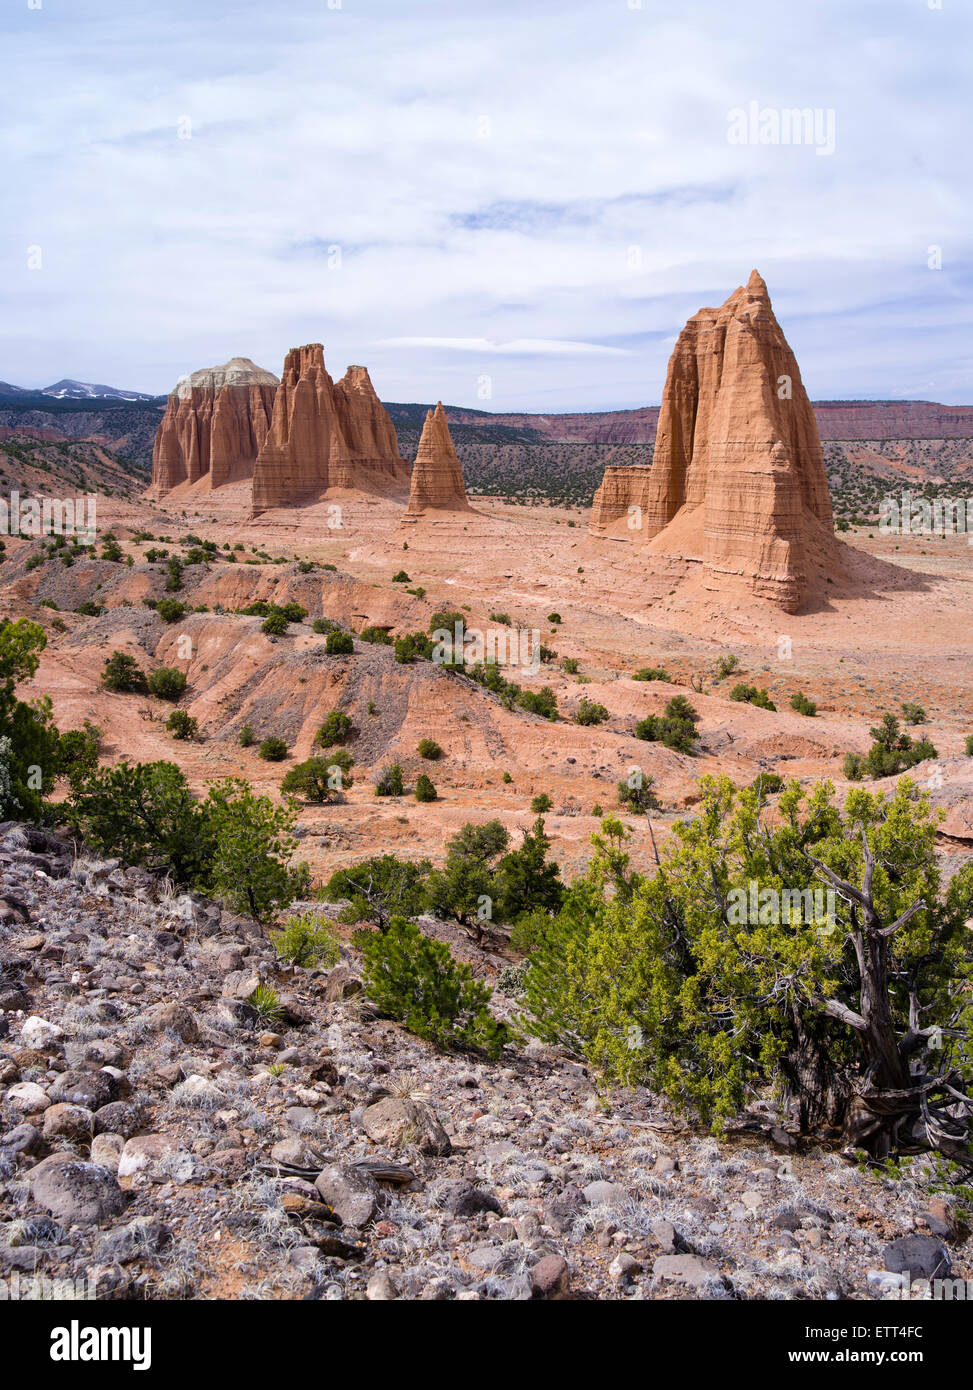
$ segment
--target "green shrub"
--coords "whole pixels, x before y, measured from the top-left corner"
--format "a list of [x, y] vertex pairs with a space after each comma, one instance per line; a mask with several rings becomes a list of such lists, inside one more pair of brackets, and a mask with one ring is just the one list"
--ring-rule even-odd
[[59, 735], [53, 720], [50, 698], [42, 695], [25, 702], [16, 698], [15, 689], [18, 682], [33, 679], [47, 640], [42, 626], [26, 619], [0, 619], [0, 815], [18, 819], [41, 819], [45, 813], [43, 798], [52, 788], [60, 772]]
[[258, 1024], [265, 1026], [277, 1025], [283, 1018], [284, 1010], [277, 991], [274, 986], [268, 983], [260, 983], [247, 997], [245, 1002], [253, 1008], [256, 1014]]
[[443, 751], [441, 747], [436, 741], [429, 738], [422, 738], [416, 748], [420, 756], [428, 760], [438, 760], [442, 757]]
[[751, 789], [757, 793], [758, 798], [762, 800], [767, 796], [781, 792], [785, 785], [782, 777], [775, 773], [769, 772], [760, 772], [751, 784]]
[[198, 737], [198, 723], [195, 717], [189, 715], [185, 710], [174, 710], [169, 716], [166, 722], [166, 728], [177, 741], [195, 741]]
[[287, 756], [288, 746], [285, 740], [276, 736], [271, 736], [262, 741], [258, 750], [258, 756], [265, 761], [281, 761]]
[[164, 588], [169, 592], [175, 592], [183, 587], [183, 565], [177, 556], [170, 556], [167, 562], [167, 572]]
[[814, 717], [817, 711], [817, 707], [816, 703], [807, 697], [804, 693], [800, 691], [791, 696], [790, 703], [792, 709], [801, 714], [808, 717]]
[[552, 800], [547, 793], [542, 792], [534, 796], [531, 801], [530, 806], [532, 813], [541, 815], [550, 811], [553, 805]]
[[666, 670], [660, 667], [649, 667], [647, 668], [641, 668], [633, 673], [633, 679], [639, 681], [647, 682], [658, 681], [670, 682], [671, 678]]
[[289, 621], [283, 612], [277, 611], [269, 614], [261, 625], [261, 631], [269, 635], [283, 635], [288, 631]]
[[169, 872], [180, 886], [194, 883], [204, 871], [212, 846], [212, 838], [203, 807], [195, 800], [180, 769], [172, 762], [130, 763], [124, 759], [110, 767], [95, 768], [73, 788], [68, 810], [70, 823], [92, 852], [106, 856], [116, 856], [131, 864]]
[[729, 696], [730, 700], [738, 702], [743, 702], [772, 711], [776, 711], [776, 705], [772, 702], [766, 689], [759, 689], [754, 685], [741, 682], [732, 689]]
[[354, 731], [353, 723], [350, 717], [341, 710], [332, 710], [316, 733], [314, 741], [315, 745], [326, 748], [344, 744]]
[[160, 667], [150, 673], [148, 677], [148, 688], [151, 694], [160, 699], [171, 701], [177, 701], [185, 691], [187, 683], [186, 675], [182, 670], [172, 667]]
[[337, 655], [354, 654], [354, 643], [351, 634], [339, 630], [328, 632], [325, 647], [327, 655]]
[[372, 644], [387, 645], [391, 646], [394, 642], [391, 633], [386, 629], [378, 626], [370, 625], [361, 629], [358, 635], [362, 640]]
[[340, 943], [324, 914], [312, 910], [287, 921], [280, 930], [271, 933], [271, 941], [279, 958], [299, 967], [310, 968], [316, 966], [333, 967], [340, 959]]
[[148, 693], [149, 687], [147, 677], [134, 657], [116, 650], [106, 661], [100, 682], [106, 690], [117, 692]]
[[913, 725], [919, 725], [927, 722], [927, 717], [924, 709], [919, 703], [906, 701], [901, 704], [902, 715], [906, 723]]
[[849, 751], [845, 756], [843, 762], [843, 776], [849, 781], [862, 781], [864, 774], [864, 760], [862, 756]]
[[722, 680], [739, 669], [740, 662], [738, 657], [733, 654], [727, 654], [719, 659], [716, 669], [715, 676], [716, 680]]
[[574, 717], [574, 722], [579, 725], [586, 726], [601, 725], [609, 719], [609, 712], [604, 705], [590, 701], [586, 697], [582, 697]]
[[415, 797], [418, 802], [431, 802], [437, 800], [437, 791], [432, 781], [425, 773], [421, 773], [417, 778], [415, 790]]
[[172, 599], [162, 599], [155, 604], [155, 612], [168, 624], [178, 621], [189, 611], [188, 606], [178, 600]]
[[547, 619], [550, 624], [555, 625], [560, 624], [562, 621], [561, 615], [557, 612], [553, 612], [548, 615]]
[[431, 659], [434, 651], [434, 646], [430, 638], [424, 633], [413, 633], [394, 639], [394, 654], [396, 662], [403, 664], [408, 664], [417, 659]]
[[676, 695], [668, 702], [663, 717], [650, 715], [636, 724], [634, 732], [637, 738], [651, 742], [658, 741], [675, 751], [692, 754], [696, 751], [698, 713], [684, 696]]
[[315, 618], [312, 624], [312, 631], [317, 634], [327, 634], [339, 630], [335, 623], [323, 617]]
[[874, 741], [861, 766], [864, 775], [874, 778], [882, 778], [895, 775], [914, 766], [920, 762], [938, 757], [937, 751], [928, 738], [914, 740], [900, 728], [898, 719], [890, 713], [885, 713], [879, 726], [869, 731]]
[[339, 749], [326, 758], [313, 757], [298, 764], [287, 772], [281, 784], [282, 793], [300, 796], [308, 802], [319, 804], [338, 800], [343, 792], [354, 783], [349, 771], [354, 761], [345, 750]]
[[565, 658], [563, 665], [563, 670], [568, 674], [577, 674], [580, 668], [579, 660], [575, 658]]
[[397, 762], [383, 767], [375, 786], [375, 795], [380, 796], [400, 796], [404, 794], [403, 772], [400, 764]]
[[627, 778], [617, 782], [617, 794], [619, 803], [635, 813], [645, 813], [653, 809], [658, 809], [659, 803], [653, 790], [654, 780], [653, 776], [636, 767], [631, 770]]
[[480, 1049], [493, 1059], [498, 1058], [509, 1032], [489, 1011], [490, 989], [473, 978], [470, 966], [456, 962], [444, 944], [427, 938], [414, 923], [395, 917], [387, 933], [372, 933], [362, 946], [363, 972], [367, 994], [383, 1015], [401, 1021], [409, 1031], [441, 1048]]
[[966, 756], [973, 757], [973, 735], [967, 735], [965, 742], [965, 750]]
[[517, 703], [527, 711], [541, 716], [553, 722], [558, 719], [558, 710], [556, 697], [550, 686], [544, 686], [538, 691], [522, 690], [517, 697]]
[[245, 724], [240, 730], [238, 736], [238, 745], [245, 748], [251, 747], [255, 741], [255, 734], [253, 728], [249, 724]]
[[70, 730], [60, 734], [57, 745], [58, 775], [67, 778], [73, 785], [89, 776], [97, 767], [103, 730], [86, 719], [81, 729]]
[[392, 854], [371, 857], [352, 867], [335, 871], [321, 891], [323, 899], [330, 902], [347, 901], [348, 905], [340, 915], [342, 921], [352, 923], [368, 920], [374, 921], [381, 931], [386, 931], [393, 916], [414, 917], [426, 910], [427, 904], [425, 884], [431, 865], [427, 860], [416, 862], [398, 859]]
[[[796, 782], [787, 784], [773, 818], [762, 822], [753, 790], [736, 793], [728, 779], [703, 778], [692, 819], [677, 825], [661, 850], [661, 867], [644, 879], [630, 872], [623, 826], [604, 823], [589, 870], [571, 889], [560, 912], [531, 951], [524, 984], [529, 1031], [586, 1059], [610, 1084], [647, 1087], [717, 1127], [736, 1116], [753, 1095], [775, 1091], [809, 1134], [841, 1133], [842, 1141], [881, 1157], [899, 1145], [937, 1145], [941, 1132], [918, 1117], [947, 1114], [954, 1106], [964, 1043], [914, 1046], [916, 1026], [927, 1039], [956, 1024], [967, 1038], [971, 1014], [964, 998], [973, 963], [967, 920], [973, 907], [973, 867], [962, 869], [946, 888], [936, 852], [936, 820], [927, 799], [905, 778], [888, 799], [853, 787], [839, 809], [827, 783], [805, 794]], [[823, 888], [835, 889], [826, 907]]]
[[214, 844], [199, 887], [223, 903], [264, 923], [310, 890], [310, 876], [307, 863], [291, 864], [292, 857], [300, 843], [292, 832], [298, 814], [293, 802], [281, 806], [264, 795], [256, 795], [244, 780], [228, 778], [213, 784], [202, 809]]
[[411, 582], [410, 577], [407, 572], [403, 570], [399, 570], [396, 574], [392, 576], [392, 583], [406, 583]]

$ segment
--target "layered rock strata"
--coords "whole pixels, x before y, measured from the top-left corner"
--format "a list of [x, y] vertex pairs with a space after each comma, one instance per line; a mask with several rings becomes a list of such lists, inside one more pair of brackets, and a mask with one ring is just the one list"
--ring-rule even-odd
[[268, 433], [278, 379], [246, 358], [236, 357], [221, 366], [203, 369], [181, 379], [170, 396], [154, 442], [152, 490], [160, 498], [181, 485], [203, 482], [214, 488], [251, 477], [258, 453]]
[[472, 512], [466, 493], [461, 464], [452, 442], [444, 409], [439, 401], [435, 408], [427, 413], [412, 472], [408, 506], [402, 519], [404, 523], [411, 523], [442, 512]]
[[834, 538], [831, 506], [817, 424], [794, 357], [774, 316], [764, 279], [754, 270], [746, 286], [739, 287], [719, 309], [703, 308], [686, 323], [670, 359], [649, 479], [628, 476], [604, 480], [592, 519], [592, 534], [603, 532], [606, 516], [634, 506], [641, 510], [641, 526], [631, 532], [650, 552], [700, 560], [716, 583], [742, 580], [749, 591], [793, 613], [805, 602], [811, 568], [839, 562], [840, 547]]
[[322, 344], [313, 344], [288, 351], [280, 384], [275, 397], [271, 425], [254, 466], [253, 512], [309, 503], [330, 489], [350, 489], [382, 493], [404, 491], [409, 481], [408, 465], [399, 456], [394, 426], [376, 394], [364, 366], [351, 366], [336, 384], [325, 369]]

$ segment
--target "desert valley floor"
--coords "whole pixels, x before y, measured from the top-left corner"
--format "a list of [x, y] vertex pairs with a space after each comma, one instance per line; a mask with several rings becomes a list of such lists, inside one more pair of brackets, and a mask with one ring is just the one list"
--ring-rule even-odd
[[[437, 860], [445, 838], [468, 819], [499, 817], [511, 831], [529, 826], [531, 798], [546, 792], [554, 803], [546, 822], [556, 857], [572, 876], [587, 859], [598, 807], [617, 811], [616, 784], [635, 765], [652, 776], [661, 807], [653, 821], [659, 834], [693, 802], [700, 775], [723, 772], [744, 786], [762, 771], [811, 782], [828, 776], [841, 788], [843, 755], [869, 749], [869, 729], [906, 700], [922, 703], [939, 760], [920, 765], [916, 777], [946, 813], [941, 843], [956, 855], [973, 845], [973, 764], [963, 750], [973, 726], [973, 583], [967, 539], [881, 535], [877, 526], [845, 535], [857, 552], [900, 566], [905, 587], [837, 586], [794, 616], [755, 600], [740, 606], [651, 567], [627, 543], [588, 537], [585, 512], [477, 501], [476, 511], [402, 535], [398, 502], [353, 495], [243, 521], [231, 486], [197, 500], [129, 503], [103, 498], [98, 527], [116, 533], [134, 566], [97, 559], [24, 571], [31, 544], [11, 542], [2, 572], [5, 613], [43, 621], [49, 639], [33, 689], [50, 694], [62, 729], [91, 720], [105, 730], [107, 758], [159, 759], [175, 753], [159, 700], [98, 689], [105, 658], [116, 649], [186, 670], [189, 686], [181, 704], [198, 720], [203, 742], [178, 744], [178, 761], [198, 790], [211, 778], [240, 773], [261, 790], [275, 791], [287, 766], [311, 755], [314, 734], [328, 712], [338, 707], [352, 717], [355, 782], [340, 805], [303, 810], [303, 852], [316, 876], [379, 849]], [[426, 630], [433, 612], [460, 609], [469, 627], [502, 631], [490, 614], [506, 614], [515, 629], [536, 629], [558, 658], [514, 677], [527, 687], [552, 686], [560, 708], [560, 722], [503, 708], [493, 695], [424, 661], [399, 665], [388, 647], [356, 642], [354, 656], [325, 656], [325, 639], [308, 625], [320, 615], [354, 631], [378, 625], [399, 633]], [[167, 627], [143, 602], [162, 597], [165, 566], [141, 559], [164, 536], [177, 543], [186, 533], [235, 548], [238, 562], [188, 565], [179, 599], [200, 610]], [[635, 721], [660, 710], [674, 693], [687, 694], [700, 713], [700, 751], [693, 757], [633, 738]], [[370, 774], [396, 759], [412, 779], [424, 766], [415, 749], [421, 738], [436, 738], [445, 754], [434, 766], [438, 801], [375, 797]], [[260, 619], [234, 613], [259, 599], [301, 603], [309, 617], [279, 638], [262, 634]], [[287, 763], [265, 763], [236, 740], [244, 723], [261, 739], [275, 733], [290, 745]], [[777, 712], [728, 699], [740, 680], [767, 689]], [[611, 718], [596, 728], [570, 722], [582, 696], [606, 706]], [[813, 719], [792, 711], [788, 699], [799, 690], [818, 703]], [[624, 817], [635, 829], [635, 861], [651, 852], [641, 819]], [[672, 681], [635, 681], [632, 674], [644, 667], [663, 667]], [[740, 661], [732, 676], [717, 680], [716, 663], [730, 653]], [[181, 633], [191, 637], [191, 657], [180, 661], [175, 647]], [[87, 600], [105, 608], [98, 617], [74, 613]], [[300, 573], [297, 560], [329, 566]]]

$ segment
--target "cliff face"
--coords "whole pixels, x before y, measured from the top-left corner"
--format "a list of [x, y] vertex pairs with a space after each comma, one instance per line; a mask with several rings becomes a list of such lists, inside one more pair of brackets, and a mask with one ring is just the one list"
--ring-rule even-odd
[[311, 502], [331, 487], [380, 492], [402, 490], [408, 483], [408, 467], [398, 455], [394, 426], [377, 397], [364, 367], [352, 366], [336, 385], [326, 370], [320, 343], [289, 350], [273, 408], [271, 425], [255, 464], [253, 490], [253, 511]]
[[472, 512], [466, 496], [461, 464], [452, 443], [443, 406], [440, 401], [435, 408], [427, 413], [412, 472], [409, 501], [403, 521], [417, 521], [428, 514], [438, 512]]
[[[624, 504], [642, 507], [642, 529], [632, 533], [655, 554], [676, 554], [702, 561], [714, 579], [742, 580], [753, 594], [770, 599], [786, 611], [796, 611], [805, 599], [812, 553], [816, 564], [838, 545], [834, 540], [831, 506], [817, 426], [795, 359], [774, 316], [765, 283], [755, 270], [746, 286], [738, 288], [719, 309], [702, 309], [683, 328], [669, 363], [652, 466], [647, 481], [621, 478], [604, 485], [616, 515]], [[592, 515], [592, 534], [605, 521]]]
[[607, 465], [603, 479], [594, 495], [589, 522], [590, 535], [600, 538], [613, 537], [618, 539], [639, 540], [641, 533], [638, 527], [647, 505], [650, 468], [630, 465]]
[[249, 477], [269, 426], [278, 378], [244, 358], [235, 358], [222, 366], [204, 369], [182, 379], [171, 394], [157, 432], [153, 452], [152, 490], [160, 497], [184, 483], [195, 483], [204, 478], [212, 488]]

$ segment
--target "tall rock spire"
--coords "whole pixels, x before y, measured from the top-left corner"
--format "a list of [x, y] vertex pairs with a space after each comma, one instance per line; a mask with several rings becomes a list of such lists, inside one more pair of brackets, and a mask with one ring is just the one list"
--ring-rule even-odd
[[275, 401], [270, 429], [256, 461], [253, 486], [253, 511], [311, 502], [330, 488], [353, 489], [378, 492], [403, 489], [408, 481], [407, 465], [399, 456], [393, 424], [377, 397], [365, 367], [353, 366], [336, 385], [326, 371], [321, 343], [289, 350]]
[[462, 468], [451, 439], [446, 416], [442, 403], [438, 402], [435, 408], [427, 413], [412, 472], [409, 501], [402, 521], [416, 520], [430, 512], [449, 511], [472, 511], [466, 496]]
[[[838, 552], [823, 456], [815, 417], [792, 352], [773, 313], [766, 285], [757, 271], [718, 308], [703, 308], [685, 324], [669, 362], [651, 471], [627, 484], [640, 495], [632, 500], [641, 510], [641, 537], [652, 554], [678, 554], [704, 563], [713, 579], [743, 580], [752, 593], [772, 600], [786, 611], [797, 611], [806, 596], [812, 561], [820, 566]], [[592, 518], [593, 534], [604, 533], [604, 517], [620, 515], [622, 478], [608, 487], [606, 478]]]

